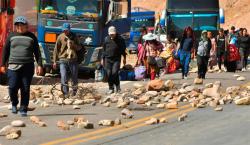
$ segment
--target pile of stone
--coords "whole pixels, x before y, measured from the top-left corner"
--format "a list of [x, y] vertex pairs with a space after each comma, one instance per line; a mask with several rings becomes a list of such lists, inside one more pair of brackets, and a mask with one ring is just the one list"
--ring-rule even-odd
[[[117, 108], [127, 108], [131, 104], [138, 104], [145, 107], [149, 107], [154, 106], [159, 109], [177, 109], [179, 103], [183, 102], [190, 103], [192, 107], [200, 108], [204, 108], [208, 106], [212, 107], [216, 111], [222, 111], [223, 109], [222, 105], [229, 104], [233, 102], [238, 105], [244, 104], [248, 104], [248, 98], [250, 97], [248, 89], [237, 86], [228, 87], [224, 93], [221, 87], [221, 82], [217, 81], [213, 83], [209, 83], [202, 86], [198, 87], [192, 84], [184, 83], [181, 87], [177, 88], [173, 81], [169, 80], [165, 82], [162, 80], [152, 80], [145, 86], [139, 83], [134, 83], [134, 89], [128, 90], [122, 94], [114, 94], [107, 96], [100, 101], [100, 103], [107, 107], [111, 105], [112, 103], [116, 103]], [[203, 84], [202, 80], [195, 79], [194, 84]]]
[[59, 120], [57, 123], [57, 127], [60, 129], [65, 131], [66, 130], [70, 130], [70, 128], [75, 127], [79, 128], [80, 129], [84, 129], [82, 128], [88, 129], [92, 129], [94, 128], [94, 124], [90, 122], [83, 117], [79, 116], [75, 117], [74, 116], [73, 120], [69, 120], [66, 122], [62, 121], [64, 120]]
[[33, 103], [37, 104], [41, 104], [39, 105], [44, 108], [50, 107], [51, 104], [66, 105], [74, 105], [73, 108], [74, 109], [80, 109], [79, 105], [90, 104], [94, 103], [99, 100], [101, 99], [101, 95], [92, 87], [79, 87], [78, 92], [76, 96], [68, 96], [66, 99], [65, 97], [60, 90], [60, 85], [54, 85], [56, 86], [51, 86], [48, 88], [36, 87], [31, 89], [30, 95], [30, 99]]

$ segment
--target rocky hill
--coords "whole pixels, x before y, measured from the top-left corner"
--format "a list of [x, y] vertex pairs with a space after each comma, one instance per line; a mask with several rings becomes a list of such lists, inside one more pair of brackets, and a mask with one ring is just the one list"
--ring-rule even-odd
[[[237, 27], [237, 28], [242, 27], [248, 28], [250, 32], [250, 0], [219, 0], [220, 2], [220, 7], [224, 9], [225, 11], [225, 22], [227, 22], [223, 25], [221, 26], [224, 27], [226, 29], [233, 25]], [[141, 7], [149, 10], [153, 10], [159, 13], [164, 9], [165, 9], [166, 0], [132, 0], [132, 7]]]

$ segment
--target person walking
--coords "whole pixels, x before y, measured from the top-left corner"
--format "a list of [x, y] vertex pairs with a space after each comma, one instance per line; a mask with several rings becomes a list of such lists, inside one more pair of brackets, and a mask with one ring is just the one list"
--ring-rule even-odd
[[195, 39], [193, 31], [191, 27], [186, 27], [188, 28], [185, 28], [181, 41], [180, 46], [179, 52], [180, 50], [180, 61], [182, 69], [182, 79], [187, 79], [187, 76], [189, 72], [189, 65], [191, 58], [191, 52], [193, 51]]
[[144, 41], [143, 36], [147, 34], [147, 28], [144, 26], [143, 26], [140, 31], [141, 31], [140, 37], [138, 41], [138, 44], [137, 49], [138, 47], [137, 56], [137, 60], [135, 66], [145, 65], [144, 56], [145, 58], [144, 54], [145, 56], [145, 50], [144, 46], [145, 40]]
[[207, 73], [208, 61], [210, 56], [210, 52], [212, 47], [211, 41], [207, 36], [207, 32], [208, 31], [204, 30], [201, 35], [201, 41], [200, 39], [197, 51], [197, 58], [198, 74], [198, 78], [203, 79], [205, 79], [206, 71]]
[[126, 46], [125, 41], [117, 32], [115, 27], [114, 26], [110, 26], [108, 30], [108, 34], [109, 34], [105, 39], [103, 46], [102, 64], [104, 67], [106, 71], [108, 80], [109, 90], [106, 94], [110, 94], [114, 93], [114, 88], [115, 86], [116, 90], [117, 93], [121, 92], [119, 76], [119, 72], [121, 63], [121, 56], [123, 56], [123, 65], [126, 65]]
[[210, 53], [209, 64], [208, 62], [210, 70], [212, 70], [215, 65], [217, 65], [217, 61], [216, 50], [217, 46], [215, 38], [213, 36], [212, 32], [208, 31], [207, 33], [207, 37], [211, 40], [211, 49]]
[[248, 60], [248, 58], [250, 50], [250, 38], [249, 36], [246, 28], [243, 28], [242, 33], [243, 31], [242, 36], [239, 36], [238, 39], [239, 49], [241, 58], [241, 62], [243, 69], [242, 67], [242, 71], [246, 71]]
[[18, 112], [17, 106], [19, 102], [18, 97], [18, 92], [20, 88], [21, 94], [21, 102], [19, 111], [22, 117], [27, 116], [28, 107], [29, 103], [30, 95], [30, 87], [31, 83], [34, 73], [35, 66], [34, 65], [34, 56], [38, 66], [36, 70], [37, 75], [42, 75], [43, 73], [41, 53], [40, 52], [37, 38], [34, 34], [28, 31], [28, 22], [26, 18], [22, 16], [18, 16], [14, 21], [16, 31], [10, 34], [7, 39], [4, 48], [3, 47], [2, 62], [1, 66], [5, 73], [8, 67], [7, 73], [9, 90], [9, 95], [11, 100], [12, 106], [12, 113], [17, 114]]
[[[77, 51], [79, 51], [82, 47], [77, 36], [71, 31], [71, 27], [69, 23], [64, 23], [62, 27], [63, 33], [60, 34], [57, 39], [54, 50], [53, 55], [53, 69], [57, 69], [57, 63], [59, 63], [60, 72], [61, 78], [61, 90], [64, 96], [65, 97], [74, 96], [77, 94], [78, 84], [78, 70]], [[69, 92], [69, 87], [68, 82], [70, 78], [72, 82], [72, 87], [73, 91], [71, 95]]]
[[151, 33], [149, 33], [142, 38], [146, 41], [144, 45], [145, 47], [145, 57], [146, 62], [147, 74], [149, 75], [150, 79], [150, 80], [154, 80], [159, 72], [159, 67], [158, 69], [156, 58], [159, 57], [160, 52], [163, 48], [163, 46], [160, 42], [156, 40], [157, 38], [157, 36]]
[[216, 38], [217, 50], [216, 48], [217, 52], [216, 50], [217, 54], [216, 52], [217, 59], [219, 70], [219, 72], [222, 72], [221, 66], [223, 61], [225, 58], [225, 51], [228, 45], [228, 43], [226, 42], [228, 42], [227, 38], [224, 33], [224, 29], [221, 28], [219, 31], [219, 33]]

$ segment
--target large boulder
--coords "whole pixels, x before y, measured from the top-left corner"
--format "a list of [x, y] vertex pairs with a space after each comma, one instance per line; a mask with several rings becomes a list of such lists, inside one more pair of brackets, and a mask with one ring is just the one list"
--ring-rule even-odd
[[210, 97], [216, 98], [220, 98], [220, 91], [221, 83], [218, 81], [214, 83], [212, 88], [208, 88], [204, 89], [202, 94], [205, 96]]
[[148, 91], [159, 91], [164, 90], [165, 85], [164, 87], [164, 81], [160, 79], [155, 79], [157, 80], [152, 80], [148, 83], [146, 88], [147, 88]]

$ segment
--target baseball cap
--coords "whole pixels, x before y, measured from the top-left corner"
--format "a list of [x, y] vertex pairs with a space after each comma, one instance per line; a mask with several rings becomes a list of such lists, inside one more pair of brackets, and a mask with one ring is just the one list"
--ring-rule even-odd
[[110, 26], [108, 30], [108, 34], [110, 35], [111, 34], [116, 34], [116, 28], [114, 26]]
[[71, 27], [69, 23], [64, 23], [62, 26], [62, 30], [65, 31], [66, 30], [70, 30], [71, 28]]
[[20, 16], [16, 17], [16, 19], [14, 21], [14, 25], [18, 24], [16, 23], [28, 24], [28, 22], [26, 18], [27, 17], [21, 16]]

